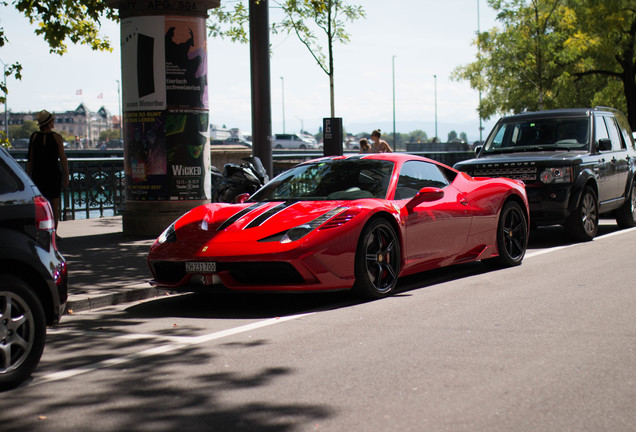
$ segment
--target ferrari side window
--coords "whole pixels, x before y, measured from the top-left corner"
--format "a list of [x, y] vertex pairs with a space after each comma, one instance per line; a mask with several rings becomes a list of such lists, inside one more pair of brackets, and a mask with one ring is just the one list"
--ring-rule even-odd
[[414, 197], [423, 187], [430, 187], [445, 188], [449, 183], [449, 181], [439, 168], [435, 164], [422, 161], [407, 161], [402, 166], [395, 194], [395, 199], [408, 199]]

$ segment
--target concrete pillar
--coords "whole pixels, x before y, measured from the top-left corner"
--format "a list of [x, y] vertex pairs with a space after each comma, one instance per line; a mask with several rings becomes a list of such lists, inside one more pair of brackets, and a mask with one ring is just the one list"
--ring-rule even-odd
[[192, 208], [210, 201], [211, 194], [206, 20], [208, 9], [220, 6], [220, 0], [192, 0], [174, 1], [152, 0], [106, 0], [108, 5], [119, 10], [121, 22], [122, 91], [124, 156], [124, 166], [126, 181], [126, 206], [123, 217], [123, 232], [131, 235], [156, 236], [179, 216]]

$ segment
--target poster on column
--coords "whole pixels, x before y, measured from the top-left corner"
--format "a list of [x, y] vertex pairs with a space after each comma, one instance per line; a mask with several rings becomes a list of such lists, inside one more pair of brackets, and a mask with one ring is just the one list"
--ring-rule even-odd
[[165, 71], [164, 16], [142, 16], [122, 20], [121, 31], [124, 143], [124, 167], [126, 178], [126, 199], [135, 201], [158, 200], [167, 200], [169, 195], [167, 168], [165, 134], [165, 114], [166, 106]]
[[209, 155], [210, 149], [208, 118], [207, 111], [191, 110], [170, 110], [166, 116], [166, 140], [168, 171], [170, 195], [170, 200], [191, 200], [210, 199], [211, 181], [210, 158], [204, 156]]
[[124, 113], [125, 151], [124, 166], [126, 178], [126, 199], [139, 201], [152, 200], [167, 200], [169, 193], [167, 186], [167, 164], [165, 134], [166, 119], [165, 111], [131, 111]]
[[171, 108], [191, 108], [207, 109], [209, 105], [208, 100], [207, 61], [207, 44], [205, 20], [197, 17], [166, 16], [165, 21], [165, 59], [166, 103]]

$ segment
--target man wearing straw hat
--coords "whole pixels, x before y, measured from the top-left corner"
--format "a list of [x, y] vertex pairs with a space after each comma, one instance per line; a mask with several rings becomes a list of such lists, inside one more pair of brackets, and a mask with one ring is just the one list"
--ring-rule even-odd
[[66, 187], [69, 183], [69, 176], [67, 159], [64, 150], [62, 136], [53, 131], [55, 116], [44, 109], [38, 113], [36, 118], [40, 131], [36, 131], [31, 135], [28, 154], [27, 171], [43, 196], [49, 200], [53, 209], [56, 230], [60, 214], [60, 199], [62, 186]]

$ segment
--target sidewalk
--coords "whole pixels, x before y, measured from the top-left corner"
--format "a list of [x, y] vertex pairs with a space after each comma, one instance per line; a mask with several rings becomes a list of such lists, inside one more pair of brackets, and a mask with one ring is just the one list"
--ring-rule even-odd
[[146, 262], [146, 255], [155, 238], [140, 238], [123, 235], [121, 216], [110, 217], [59, 222], [58, 233], [63, 239], [58, 243], [58, 248], [67, 261], [69, 276], [69, 296], [67, 304], [67, 313], [98, 308], [116, 304], [135, 301], [166, 294], [166, 290], [152, 287], [148, 282], [152, 278]]

